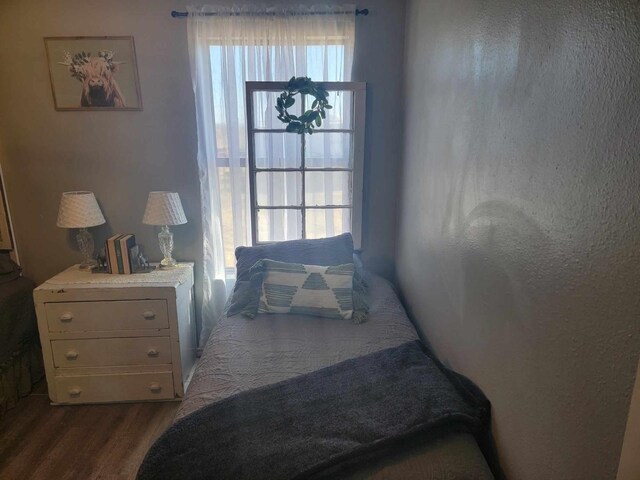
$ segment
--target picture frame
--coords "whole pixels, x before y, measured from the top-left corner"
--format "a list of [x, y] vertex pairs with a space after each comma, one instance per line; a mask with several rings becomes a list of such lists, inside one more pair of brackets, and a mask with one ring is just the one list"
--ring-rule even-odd
[[134, 41], [133, 36], [70, 36], [68, 37], [44, 37], [45, 48], [55, 109], [59, 111], [139, 111], [143, 110]]
[[4, 186], [1, 173], [0, 174], [0, 251], [8, 251], [13, 250], [13, 242], [12, 238], [7, 205], [4, 190]]

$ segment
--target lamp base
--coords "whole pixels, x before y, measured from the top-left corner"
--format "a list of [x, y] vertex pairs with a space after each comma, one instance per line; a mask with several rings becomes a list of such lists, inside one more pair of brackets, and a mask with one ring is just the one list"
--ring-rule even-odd
[[98, 266], [98, 262], [93, 258], [94, 248], [94, 242], [92, 234], [85, 228], [80, 228], [76, 236], [78, 247], [83, 256], [83, 260], [79, 268], [82, 270], [90, 270]]
[[160, 249], [164, 256], [163, 260], [160, 263], [160, 269], [171, 269], [176, 267], [177, 263], [172, 256], [173, 245], [173, 235], [170, 231], [168, 226], [164, 225], [158, 235]]
[[172, 269], [177, 267], [178, 263], [172, 258], [168, 258], [170, 259], [164, 258], [160, 263], [160, 269], [164, 270], [167, 269]]

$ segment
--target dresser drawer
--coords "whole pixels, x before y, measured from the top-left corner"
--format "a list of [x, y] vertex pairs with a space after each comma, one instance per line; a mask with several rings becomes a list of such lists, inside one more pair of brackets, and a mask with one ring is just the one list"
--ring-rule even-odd
[[87, 403], [170, 399], [174, 397], [173, 379], [172, 372], [164, 373], [143, 373], [112, 375], [75, 376], [61, 377], [55, 377], [55, 385], [58, 403]]
[[169, 328], [166, 300], [127, 300], [125, 301], [98, 301], [55, 303], [46, 303], [45, 307], [49, 331], [57, 332], [102, 331], [145, 329], [158, 329]]
[[51, 344], [55, 368], [106, 366], [171, 364], [170, 337], [138, 337], [134, 338], [77, 339], [73, 340], [52, 340]]

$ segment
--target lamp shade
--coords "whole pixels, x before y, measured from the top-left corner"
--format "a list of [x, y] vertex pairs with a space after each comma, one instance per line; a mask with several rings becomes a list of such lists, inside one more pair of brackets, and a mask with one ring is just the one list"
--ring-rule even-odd
[[63, 228], [85, 228], [100, 225], [105, 223], [105, 219], [93, 193], [88, 191], [63, 192], [61, 199], [57, 221], [57, 226]]
[[149, 193], [146, 209], [143, 218], [143, 223], [150, 225], [178, 225], [188, 223], [183, 210], [179, 195], [175, 192], [158, 191], [154, 191]]

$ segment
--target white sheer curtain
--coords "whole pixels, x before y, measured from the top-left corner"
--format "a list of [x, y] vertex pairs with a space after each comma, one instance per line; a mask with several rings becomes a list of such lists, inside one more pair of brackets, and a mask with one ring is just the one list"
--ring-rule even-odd
[[[292, 76], [308, 76], [317, 81], [350, 81], [355, 35], [355, 6], [277, 6], [268, 8], [255, 6], [218, 7], [210, 6], [188, 7], [188, 29], [190, 61], [197, 116], [198, 160], [201, 191], [204, 258], [204, 270], [200, 333], [200, 347], [204, 346], [211, 330], [222, 310], [225, 299], [234, 282], [234, 250], [238, 246], [251, 244], [245, 113], [245, 81], [286, 81]], [[265, 140], [264, 158], [268, 165], [276, 166], [300, 153], [295, 148], [298, 135], [289, 134], [278, 141]], [[265, 192], [272, 196], [288, 196], [290, 200], [299, 194], [293, 181], [280, 178], [266, 179]], [[325, 145], [316, 145], [315, 157], [339, 162], [348, 146], [325, 139]], [[279, 225], [273, 239], [294, 238], [298, 219], [271, 219], [270, 226]], [[265, 126], [273, 120], [273, 106], [267, 98], [262, 108], [258, 108]], [[318, 185], [315, 190], [325, 192], [323, 185]]]

